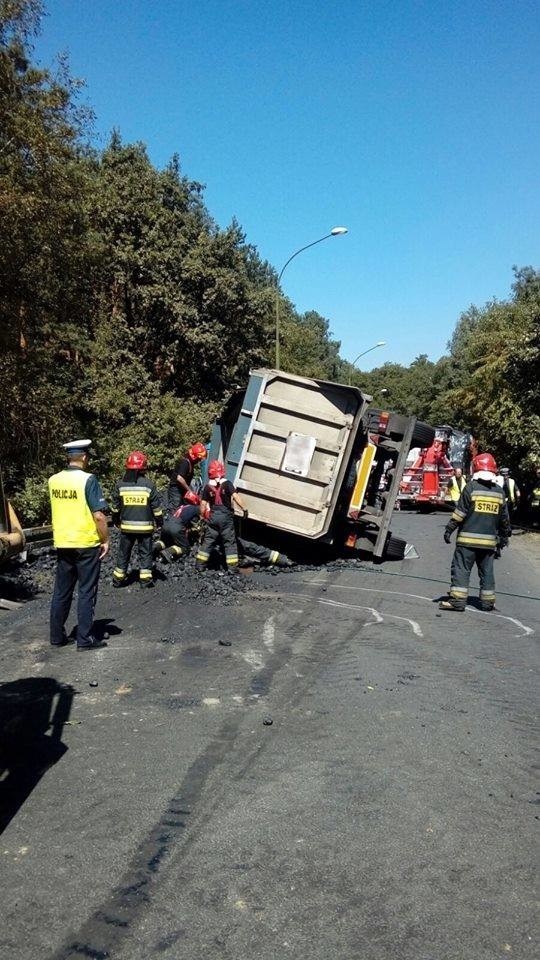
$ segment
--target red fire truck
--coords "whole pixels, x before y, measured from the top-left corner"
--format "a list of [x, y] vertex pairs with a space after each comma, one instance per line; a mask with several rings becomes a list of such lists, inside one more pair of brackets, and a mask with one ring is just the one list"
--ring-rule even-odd
[[460, 467], [466, 476], [468, 472], [474, 444], [471, 434], [463, 431], [458, 431], [447, 425], [436, 427], [434, 440], [430, 447], [419, 450], [413, 462], [405, 467], [397, 500], [403, 505], [418, 506], [421, 510], [453, 505], [448, 492], [448, 484], [454, 473], [454, 467]]

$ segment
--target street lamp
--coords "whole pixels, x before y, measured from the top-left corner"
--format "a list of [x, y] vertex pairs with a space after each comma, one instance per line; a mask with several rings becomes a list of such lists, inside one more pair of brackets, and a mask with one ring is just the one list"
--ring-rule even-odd
[[341, 226], [337, 226], [332, 228], [330, 232], [317, 240], [310, 243], [302, 247], [292, 254], [282, 267], [277, 279], [276, 285], [275, 304], [275, 369], [280, 370], [280, 326], [279, 309], [280, 291], [279, 287], [281, 278], [286, 268], [293, 259], [305, 250], [333, 236], [342, 235], [348, 233], [348, 228]]
[[361, 357], [375, 349], [382, 346], [386, 345], [386, 341], [379, 341], [371, 347], [364, 351], [359, 354], [350, 364], [349, 377], [348, 381], [348, 385], [351, 385], [352, 373], [356, 363]]

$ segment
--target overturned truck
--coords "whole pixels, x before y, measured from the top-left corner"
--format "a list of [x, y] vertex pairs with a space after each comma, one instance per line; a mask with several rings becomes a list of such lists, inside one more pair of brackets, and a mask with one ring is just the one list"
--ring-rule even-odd
[[[295, 376], [273, 369], [252, 370], [246, 390], [233, 394], [214, 427], [211, 442], [211, 456], [225, 461], [227, 478], [234, 482], [249, 510], [250, 540], [278, 539], [297, 555], [305, 547], [325, 547], [338, 554], [359, 550], [377, 559], [389, 558], [402, 559], [413, 552], [412, 546], [390, 533], [390, 522], [409, 448], [430, 445], [435, 432], [427, 423], [370, 407], [371, 398], [352, 386]], [[392, 477], [388, 490], [379, 490], [385, 467]]]

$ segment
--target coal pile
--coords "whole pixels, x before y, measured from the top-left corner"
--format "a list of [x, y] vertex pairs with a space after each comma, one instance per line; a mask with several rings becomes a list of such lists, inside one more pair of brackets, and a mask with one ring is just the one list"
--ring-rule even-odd
[[[229, 606], [240, 603], [243, 596], [267, 583], [270, 590], [275, 589], [279, 578], [294, 573], [318, 573], [355, 569], [372, 573], [379, 572], [373, 563], [357, 557], [337, 558], [313, 556], [314, 562], [299, 562], [289, 568], [254, 566], [257, 573], [256, 581], [236, 570], [230, 572], [217, 562], [208, 570], [200, 571], [195, 568], [195, 547], [190, 556], [168, 564], [158, 559], [155, 565], [155, 589], [147, 591], [149, 600], [156, 596], [163, 604], [165, 597], [179, 604], [191, 603], [215, 606]], [[17, 562], [0, 572], [0, 595], [7, 599], [25, 602], [31, 600], [43, 606], [49, 605], [53, 587], [56, 563], [55, 550], [48, 548], [33, 552], [27, 563]], [[112, 586], [112, 573], [116, 560], [118, 532], [111, 530], [111, 550], [101, 564], [100, 596], [122, 597], [124, 590], [114, 590]], [[126, 586], [138, 591], [137, 553], [135, 549]], [[298, 560], [305, 561], [311, 558], [305, 555]]]

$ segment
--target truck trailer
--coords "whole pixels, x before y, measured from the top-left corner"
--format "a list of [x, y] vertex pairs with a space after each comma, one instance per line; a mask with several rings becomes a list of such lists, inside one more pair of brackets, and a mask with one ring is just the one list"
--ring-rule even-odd
[[[250, 539], [263, 540], [268, 529], [275, 543], [276, 534], [295, 542], [299, 551], [303, 547], [326, 547], [339, 554], [361, 550], [376, 559], [391, 558], [401, 559], [412, 551], [406, 541], [391, 535], [390, 522], [410, 446], [429, 445], [433, 440], [435, 430], [413, 418], [370, 407], [372, 398], [353, 386], [296, 376], [275, 369], [252, 370], [246, 389], [233, 394], [214, 425], [211, 441], [211, 457], [224, 461], [227, 478], [235, 484], [249, 510]], [[391, 460], [393, 477], [388, 490], [380, 492], [380, 479]]]

